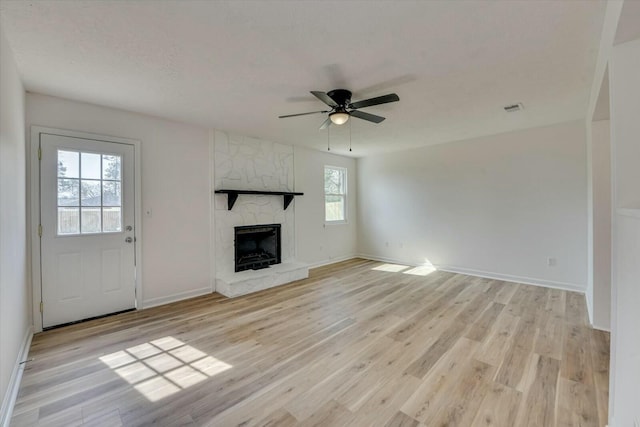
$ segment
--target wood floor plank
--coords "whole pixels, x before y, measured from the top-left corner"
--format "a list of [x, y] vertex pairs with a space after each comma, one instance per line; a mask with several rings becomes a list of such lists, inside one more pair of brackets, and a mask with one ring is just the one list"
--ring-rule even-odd
[[130, 427], [151, 425], [228, 426], [439, 426], [602, 425], [607, 421], [609, 333], [591, 330], [586, 320], [585, 300], [582, 294], [439, 271], [423, 276], [387, 271], [379, 262], [355, 259], [311, 270], [310, 278], [230, 300], [217, 293], [149, 309], [103, 318], [35, 335], [29, 357], [35, 359], [26, 365], [11, 424], [17, 426], [123, 425]]
[[422, 422], [434, 415], [430, 414], [448, 402], [448, 395], [458, 382], [465, 368], [471, 361], [479, 346], [478, 342], [462, 338], [454, 344], [450, 352], [438, 362], [423, 380], [418, 388], [402, 406], [401, 410], [409, 416]]
[[566, 292], [566, 305], [565, 309], [566, 321], [571, 324], [587, 326], [588, 324], [588, 316], [586, 308], [585, 298], [584, 294], [580, 294], [576, 292]]
[[529, 389], [526, 393], [526, 397], [521, 408], [521, 415], [518, 425], [529, 427], [542, 427], [555, 425], [556, 407], [556, 398], [558, 378], [560, 369], [560, 362], [554, 359], [543, 356], [539, 356], [536, 368], [536, 375]]
[[487, 391], [474, 419], [471, 425], [473, 427], [489, 427], [514, 426], [522, 398], [521, 392], [498, 383], [490, 382]]
[[519, 317], [511, 315], [504, 309], [497, 318], [487, 338], [480, 348], [476, 357], [479, 360], [497, 367], [501, 365], [505, 355], [508, 350], [519, 322]]
[[521, 285], [514, 283], [509, 282], [505, 282], [501, 290], [497, 291], [493, 299], [494, 302], [499, 303], [504, 305], [508, 304], [520, 287]]
[[591, 353], [590, 349], [591, 345], [591, 335], [587, 326], [577, 325], [568, 325], [565, 330], [561, 373], [562, 377], [574, 381], [592, 385], [594, 379], [593, 374]]
[[534, 346], [534, 352], [538, 354], [559, 360], [562, 360], [562, 350], [564, 334], [564, 323], [560, 317], [550, 316], [539, 329]]
[[412, 418], [400, 411], [398, 411], [385, 425], [385, 427], [417, 427], [421, 424], [418, 421]]
[[520, 384], [527, 367], [527, 363], [530, 358], [538, 330], [534, 326], [536, 321], [532, 318], [524, 317], [519, 320], [508, 350], [506, 353], [496, 376], [495, 381], [516, 389]]
[[353, 414], [341, 405], [335, 401], [331, 400], [324, 405], [318, 411], [308, 418], [302, 421], [299, 425], [305, 427], [323, 427], [329, 425], [345, 425], [349, 420], [353, 419]]
[[273, 413], [269, 415], [263, 419], [257, 422], [256, 426], [261, 427], [291, 427], [297, 425], [297, 421], [294, 416], [289, 413], [284, 409], [280, 408]]
[[412, 395], [419, 385], [419, 380], [410, 375], [400, 375], [390, 380], [377, 390], [353, 416], [350, 420], [339, 425], [352, 426], [378, 426], [383, 427], [397, 412], [405, 401]]
[[450, 393], [447, 404], [442, 406], [432, 420], [426, 419], [425, 425], [452, 425], [467, 426], [471, 424], [475, 417], [483, 400], [489, 389], [488, 382], [493, 372], [492, 366], [474, 359], [470, 364], [462, 376], [460, 381]]
[[562, 378], [560, 378], [558, 391], [560, 404], [558, 405], [557, 424], [558, 427], [570, 427], [591, 426], [596, 427], [599, 425], [599, 421], [595, 391], [594, 387]]
[[599, 419], [599, 425], [605, 425], [609, 422], [607, 418], [608, 406], [609, 378], [609, 350], [610, 346], [609, 333], [601, 330], [591, 330], [591, 352], [595, 389]]
[[505, 305], [498, 303], [492, 303], [482, 314], [479, 319], [475, 322], [465, 335], [467, 338], [482, 342], [486, 337], [490, 331], [499, 315], [502, 311]]

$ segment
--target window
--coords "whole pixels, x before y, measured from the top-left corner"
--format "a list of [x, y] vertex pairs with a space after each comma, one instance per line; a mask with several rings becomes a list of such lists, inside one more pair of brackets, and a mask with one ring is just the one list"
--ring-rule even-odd
[[57, 155], [58, 165], [57, 178], [57, 235], [69, 235], [122, 232], [121, 161], [121, 156], [117, 155], [82, 152], [63, 150], [58, 150]]
[[325, 207], [325, 222], [342, 222], [346, 221], [346, 199], [347, 177], [347, 170], [344, 168], [329, 166], [325, 166], [324, 173]]

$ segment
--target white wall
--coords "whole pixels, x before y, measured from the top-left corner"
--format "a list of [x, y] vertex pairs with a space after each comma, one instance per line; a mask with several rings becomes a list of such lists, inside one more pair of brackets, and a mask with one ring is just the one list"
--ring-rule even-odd
[[[587, 180], [585, 132], [584, 123], [576, 121], [543, 128], [537, 128], [360, 159], [358, 165], [359, 251], [366, 256], [414, 264], [429, 262], [441, 268], [473, 274], [579, 290], [585, 290], [587, 271]], [[549, 267], [546, 262], [549, 257], [556, 259], [557, 265]]]
[[[333, 262], [352, 257], [356, 254], [357, 230], [357, 217], [356, 194], [357, 183], [356, 163], [355, 159], [329, 153], [312, 150], [300, 147], [294, 147], [295, 175], [295, 181], [296, 191], [304, 192], [304, 196], [296, 198], [295, 219], [297, 242], [297, 259], [312, 265], [319, 265]], [[342, 167], [347, 169], [347, 222], [339, 224], [325, 224], [324, 194], [324, 165]]]
[[595, 327], [605, 330], [610, 330], [611, 284], [611, 162], [610, 120], [605, 120], [591, 122], [591, 152], [593, 232], [593, 279], [592, 322]]
[[30, 290], [28, 286], [26, 216], [25, 130], [25, 94], [12, 53], [3, 34], [0, 30], [0, 209], [0, 405], [0, 425], [8, 414], [8, 407], [12, 392], [8, 388], [17, 381], [19, 356], [23, 347], [28, 342], [31, 332]]
[[[134, 113], [53, 97], [36, 94], [26, 94], [27, 124], [72, 130], [140, 140], [142, 155], [142, 201], [143, 217], [141, 230], [142, 248], [143, 307], [151, 306], [212, 291], [213, 266], [211, 262], [210, 228], [211, 216], [209, 134], [206, 129]], [[152, 216], [146, 216], [146, 210], [152, 210]]]
[[613, 196], [613, 253], [612, 264], [613, 272], [612, 295], [610, 392], [609, 415], [613, 427], [631, 426], [635, 422], [640, 425], [640, 409], [637, 404], [640, 391], [640, 296], [640, 122], [637, 115], [640, 110], [640, 38], [614, 47], [609, 68], [611, 96], [611, 141]]

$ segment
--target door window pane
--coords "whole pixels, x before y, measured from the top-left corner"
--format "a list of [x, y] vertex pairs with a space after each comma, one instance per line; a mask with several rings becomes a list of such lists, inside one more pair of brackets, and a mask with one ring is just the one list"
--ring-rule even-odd
[[70, 151], [58, 150], [58, 177], [79, 178], [79, 153]]
[[95, 233], [110, 233], [122, 231], [122, 157], [118, 155], [78, 152], [66, 150], [58, 150], [57, 191], [57, 197], [58, 235], [73, 235]]
[[118, 232], [122, 231], [121, 218], [121, 207], [103, 207], [103, 232]]
[[103, 200], [102, 202], [103, 206], [121, 206], [121, 183], [116, 181], [103, 181]]
[[96, 208], [92, 207], [93, 208], [82, 208], [81, 217], [81, 233], [99, 233], [102, 231], [101, 224], [101, 207]]
[[81, 177], [85, 179], [101, 179], [101, 155], [97, 154], [89, 153], [81, 153]]
[[105, 180], [114, 180], [121, 181], [121, 157], [113, 155], [102, 155], [102, 162], [103, 174], [102, 178]]
[[58, 210], [58, 235], [74, 234], [78, 234], [80, 230], [79, 208], [59, 207]]
[[101, 206], [102, 203], [101, 198], [101, 182], [98, 180], [84, 180], [84, 178], [81, 182], [81, 206]]
[[68, 179], [58, 178], [58, 206], [79, 206], [79, 179]]

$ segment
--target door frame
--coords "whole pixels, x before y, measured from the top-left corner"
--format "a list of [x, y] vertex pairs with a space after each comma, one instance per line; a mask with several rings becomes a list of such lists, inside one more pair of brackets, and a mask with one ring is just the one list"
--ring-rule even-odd
[[137, 310], [142, 308], [143, 295], [142, 282], [142, 219], [141, 196], [141, 142], [137, 140], [91, 133], [67, 130], [34, 125], [30, 127], [30, 136], [28, 143], [30, 166], [29, 176], [30, 180], [30, 225], [29, 229], [31, 246], [31, 271], [33, 316], [34, 332], [43, 332], [43, 317], [39, 307], [42, 300], [41, 251], [41, 240], [39, 234], [39, 227], [41, 222], [40, 199], [40, 162], [38, 149], [41, 134], [48, 134], [107, 142], [132, 145], [134, 149], [134, 209], [135, 231], [135, 305]]

